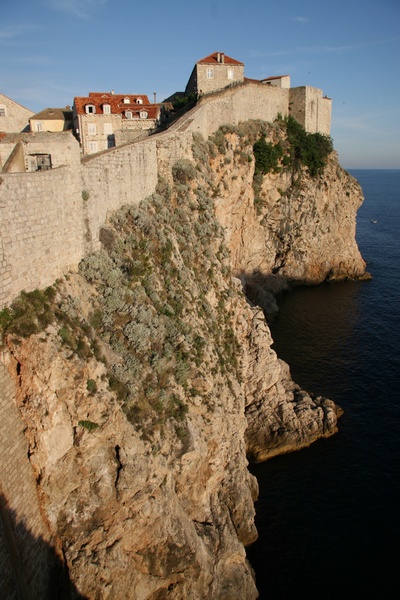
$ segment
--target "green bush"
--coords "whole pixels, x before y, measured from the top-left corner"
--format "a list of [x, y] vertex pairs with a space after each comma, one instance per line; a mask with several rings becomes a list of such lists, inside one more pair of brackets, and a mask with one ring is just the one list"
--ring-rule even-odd
[[197, 172], [193, 162], [187, 159], [180, 159], [172, 166], [172, 173], [173, 179], [175, 183], [180, 183], [186, 185], [190, 181], [197, 177]]
[[92, 432], [97, 428], [100, 426], [98, 424], [89, 420], [80, 420], [78, 423], [78, 425], [83, 427], [83, 428], [87, 429], [90, 434]]
[[186, 96], [176, 96], [172, 102], [174, 110], [176, 111], [183, 107], [185, 107], [190, 108], [190, 107], [195, 105], [197, 101], [197, 94], [193, 93]]
[[283, 155], [283, 150], [281, 144], [273, 144], [266, 141], [265, 136], [262, 136], [253, 146], [253, 150], [255, 158], [255, 172], [258, 173], [266, 174], [272, 171], [274, 172], [278, 170], [279, 166], [279, 162]]
[[326, 164], [327, 157], [333, 150], [333, 142], [331, 137], [318, 133], [307, 133], [304, 129], [293, 117], [289, 116], [287, 120], [287, 134], [290, 145], [290, 149], [294, 167], [298, 168], [302, 163], [307, 167], [311, 176], [314, 177], [322, 171]]
[[97, 385], [94, 379], [88, 379], [87, 382], [87, 389], [90, 394], [94, 394], [97, 390]]
[[12, 313], [11, 312], [9, 308], [4, 308], [4, 309], [0, 311], [0, 329], [4, 332], [6, 331], [8, 327], [11, 323], [13, 319]]
[[3, 332], [13, 333], [18, 336], [23, 337], [28, 337], [45, 329], [55, 318], [52, 306], [56, 293], [54, 288], [50, 287], [44, 290], [35, 290], [31, 292], [22, 291], [19, 297], [14, 300], [10, 307], [3, 310], [0, 314], [0, 326]]

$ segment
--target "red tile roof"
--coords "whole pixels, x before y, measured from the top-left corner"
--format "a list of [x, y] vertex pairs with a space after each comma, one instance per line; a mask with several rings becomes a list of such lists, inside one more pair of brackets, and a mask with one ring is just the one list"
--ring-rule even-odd
[[[74, 97], [74, 106], [78, 115], [85, 114], [85, 106], [90, 105], [95, 106], [97, 115], [108, 114], [103, 112], [103, 105], [110, 105], [111, 114], [119, 114], [123, 115], [125, 111], [130, 110], [134, 116], [142, 110], [147, 110], [149, 119], [157, 119], [160, 106], [159, 104], [150, 104], [149, 100], [147, 95], [133, 94], [119, 94], [96, 92], [90, 92], [88, 97]], [[129, 98], [130, 102], [126, 104], [123, 100]], [[138, 99], [142, 99], [142, 103], [138, 103]]]
[[[220, 52], [216, 52], [196, 62], [196, 64], [222, 64], [235, 65], [244, 66], [244, 63], [236, 60]], [[218, 60], [218, 55], [223, 58], [223, 62], [220, 60]]]

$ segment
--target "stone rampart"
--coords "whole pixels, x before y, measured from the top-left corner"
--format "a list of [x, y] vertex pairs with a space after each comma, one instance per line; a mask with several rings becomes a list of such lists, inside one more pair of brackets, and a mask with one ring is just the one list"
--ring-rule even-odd
[[[77, 148], [72, 143], [69, 153], [69, 165], [43, 172], [2, 174], [0, 186], [0, 307], [10, 303], [19, 292], [47, 286], [71, 268], [75, 268], [87, 253], [99, 248], [99, 230], [109, 214], [123, 205], [138, 203], [154, 191], [160, 174], [168, 179], [173, 164], [180, 158], [190, 158], [193, 133], [199, 133], [206, 139], [223, 124], [236, 124], [253, 118], [272, 122], [278, 114], [287, 116], [289, 108], [289, 89], [250, 82], [246, 82], [203, 96], [193, 109], [174, 122], [167, 131], [78, 160]], [[66, 134], [46, 134], [57, 136]]]
[[331, 112], [332, 102], [330, 98], [322, 97], [322, 90], [306, 86], [290, 88], [290, 95], [291, 115], [310, 133], [320, 133], [329, 135], [331, 127]]

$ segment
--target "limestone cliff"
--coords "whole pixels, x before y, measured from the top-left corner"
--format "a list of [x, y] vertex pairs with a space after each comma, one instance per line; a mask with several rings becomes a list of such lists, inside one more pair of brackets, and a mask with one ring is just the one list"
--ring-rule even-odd
[[316, 439], [335, 433], [338, 410], [331, 400], [312, 397], [292, 382], [288, 367], [276, 357], [263, 312], [244, 297], [242, 283], [254, 291], [254, 277], [259, 276], [318, 283], [327, 278], [362, 276], [365, 267], [354, 241], [355, 213], [362, 198], [357, 183], [340, 168], [333, 154], [323, 174], [314, 179], [305, 170], [281, 169], [265, 175], [255, 203], [253, 145], [262, 130], [269, 140], [286, 142], [282, 127], [253, 124], [219, 134], [210, 140], [193, 139], [193, 161], [179, 160], [166, 181], [160, 181], [156, 193], [138, 206], [127, 206], [112, 215], [100, 234], [104, 250], [83, 260], [78, 272], [69, 273], [48, 290], [23, 295], [14, 302], [4, 334], [6, 365], [15, 382], [16, 397], [37, 482], [42, 511], [54, 538], [59, 541], [71, 579], [79, 593], [88, 598], [182, 599], [225, 598], [243, 600], [257, 597], [256, 585], [243, 548], [256, 539], [253, 502], [257, 495], [257, 483], [247, 470], [247, 456], [257, 461], [307, 445]]

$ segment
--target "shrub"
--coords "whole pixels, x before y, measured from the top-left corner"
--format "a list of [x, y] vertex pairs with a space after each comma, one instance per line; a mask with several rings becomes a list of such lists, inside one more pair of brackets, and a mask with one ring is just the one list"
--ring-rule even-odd
[[266, 141], [265, 136], [263, 136], [254, 144], [253, 149], [255, 160], [255, 172], [265, 174], [278, 169], [279, 161], [282, 157], [283, 153], [282, 147], [279, 143], [275, 145]]
[[9, 308], [4, 308], [0, 313], [0, 328], [4, 333], [8, 327], [11, 323], [13, 319], [12, 313], [11, 312]]
[[86, 388], [87, 386], [87, 390], [90, 394], [94, 394], [97, 390], [97, 386], [96, 381], [92, 379], [89, 379], [88, 378]]
[[22, 337], [28, 337], [46, 328], [49, 324], [53, 322], [55, 317], [51, 303], [54, 299], [56, 294], [55, 289], [50, 287], [45, 290], [35, 290], [31, 292], [22, 291], [19, 297], [15, 299], [11, 305], [10, 309], [7, 308], [1, 311], [0, 322], [1, 329]]
[[190, 108], [196, 104], [197, 100], [197, 94], [193, 93], [186, 96], [175, 96], [175, 97], [172, 102], [174, 110], [176, 111], [184, 107]]
[[70, 332], [68, 328], [64, 326], [58, 331], [58, 333], [63, 343], [67, 343], [70, 339]]
[[100, 426], [98, 424], [89, 420], [80, 420], [78, 423], [78, 425], [83, 427], [83, 428], [87, 429], [90, 434], [92, 432], [97, 428]]
[[175, 183], [180, 183], [186, 185], [190, 181], [197, 177], [197, 171], [194, 165], [190, 160], [186, 159], [180, 159], [173, 165], [172, 169], [172, 173], [173, 179]]
[[328, 156], [333, 150], [333, 142], [330, 136], [317, 133], [307, 133], [304, 129], [293, 117], [289, 116], [287, 120], [287, 134], [291, 149], [291, 153], [294, 167], [297, 168], [302, 164], [308, 167], [310, 175], [314, 177], [322, 171], [326, 164], [326, 160]]

